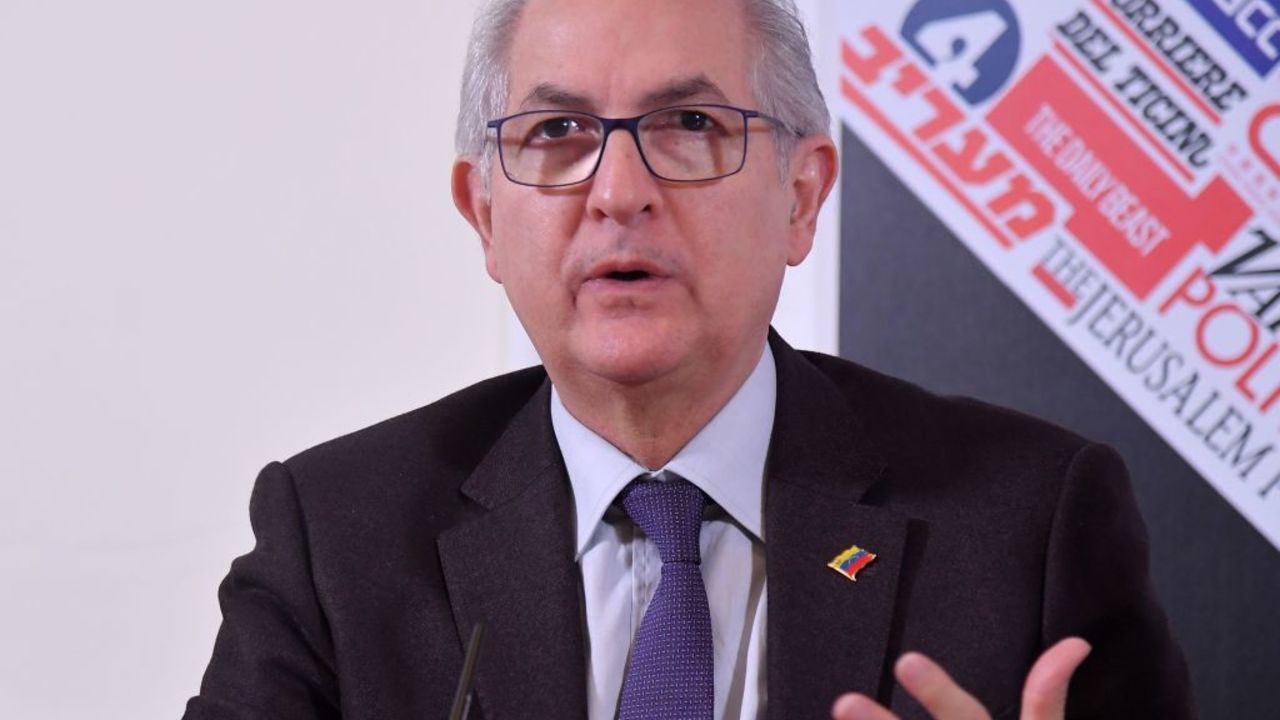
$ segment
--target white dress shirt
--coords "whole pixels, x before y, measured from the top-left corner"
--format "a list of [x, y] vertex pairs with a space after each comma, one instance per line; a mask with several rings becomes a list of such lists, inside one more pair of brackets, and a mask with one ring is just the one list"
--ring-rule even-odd
[[[764, 349], [755, 369], [731, 399], [663, 469], [674, 472], [700, 488], [715, 503], [703, 522], [700, 535], [701, 568], [710, 606], [714, 657], [714, 713], [716, 718], [764, 718], [766, 694], [765, 676], [766, 578], [762, 512], [764, 467], [775, 412], [776, 372], [772, 353]], [[577, 558], [582, 572], [587, 648], [588, 719], [609, 720], [616, 717], [630, 649], [660, 577], [661, 562], [657, 547], [643, 535], [613, 502], [631, 480], [650, 471], [572, 417], [553, 388], [550, 411], [555, 435], [565, 461], [574, 496]]]

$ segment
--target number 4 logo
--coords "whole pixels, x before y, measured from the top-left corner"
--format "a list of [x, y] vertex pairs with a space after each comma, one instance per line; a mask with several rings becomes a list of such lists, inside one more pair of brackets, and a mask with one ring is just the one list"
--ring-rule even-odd
[[916, 50], [933, 69], [936, 78], [951, 85], [970, 105], [977, 105], [990, 97], [1002, 87], [1014, 71], [1020, 46], [1020, 34], [1015, 16], [1007, 0], [921, 0], [910, 10], [900, 31], [905, 41]]

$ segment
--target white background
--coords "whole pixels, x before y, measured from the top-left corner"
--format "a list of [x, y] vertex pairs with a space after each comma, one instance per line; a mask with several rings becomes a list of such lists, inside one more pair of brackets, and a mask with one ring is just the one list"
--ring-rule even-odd
[[[265, 462], [414, 407], [526, 358], [499, 289], [484, 276], [478, 244], [449, 201], [448, 181], [458, 80], [474, 2], [412, 0], [336, 1], [0, 0], [0, 545], [0, 718], [91, 718], [98, 720], [176, 717], [198, 685], [219, 619], [215, 591], [232, 558], [252, 547], [246, 508], [253, 477]], [[836, 252], [833, 213], [828, 213], [817, 256], [787, 282], [778, 324], [795, 345], [831, 350], [835, 347]]]

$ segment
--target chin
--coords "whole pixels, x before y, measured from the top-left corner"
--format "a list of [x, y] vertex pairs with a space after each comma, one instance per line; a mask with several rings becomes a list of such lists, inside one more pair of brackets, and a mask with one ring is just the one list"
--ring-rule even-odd
[[669, 375], [677, 370], [687, 359], [689, 346], [679, 332], [654, 332], [655, 328], [649, 328], [649, 332], [638, 332], [636, 327], [624, 332], [618, 332], [622, 328], [613, 328], [614, 332], [592, 333], [576, 342], [576, 364], [589, 373], [616, 383], [626, 385], [642, 385]]

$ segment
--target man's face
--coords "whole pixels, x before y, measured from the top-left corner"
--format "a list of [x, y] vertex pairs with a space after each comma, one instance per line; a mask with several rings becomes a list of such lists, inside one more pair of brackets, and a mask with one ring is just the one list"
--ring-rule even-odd
[[[509, 183], [495, 160], [489, 197], [479, 199], [471, 216], [484, 242], [488, 273], [505, 287], [511, 303], [556, 383], [591, 377], [633, 386], [664, 379], [695, 386], [719, 373], [736, 372], [760, 351], [787, 266], [802, 261], [812, 243], [812, 217], [794, 220], [797, 195], [794, 180], [780, 178], [770, 124], [751, 119], [745, 168], [738, 174], [704, 183], [671, 183], [654, 178], [645, 167], [630, 133], [613, 132], [594, 178], [578, 185], [550, 190]], [[608, 117], [629, 117], [672, 104], [720, 103], [754, 110], [758, 104], [747, 83], [753, 46], [738, 0], [606, 0], [590, 2], [531, 0], [520, 18], [509, 51], [509, 98], [505, 114], [538, 109], [580, 110]], [[477, 179], [470, 177], [470, 190], [479, 197]]]

